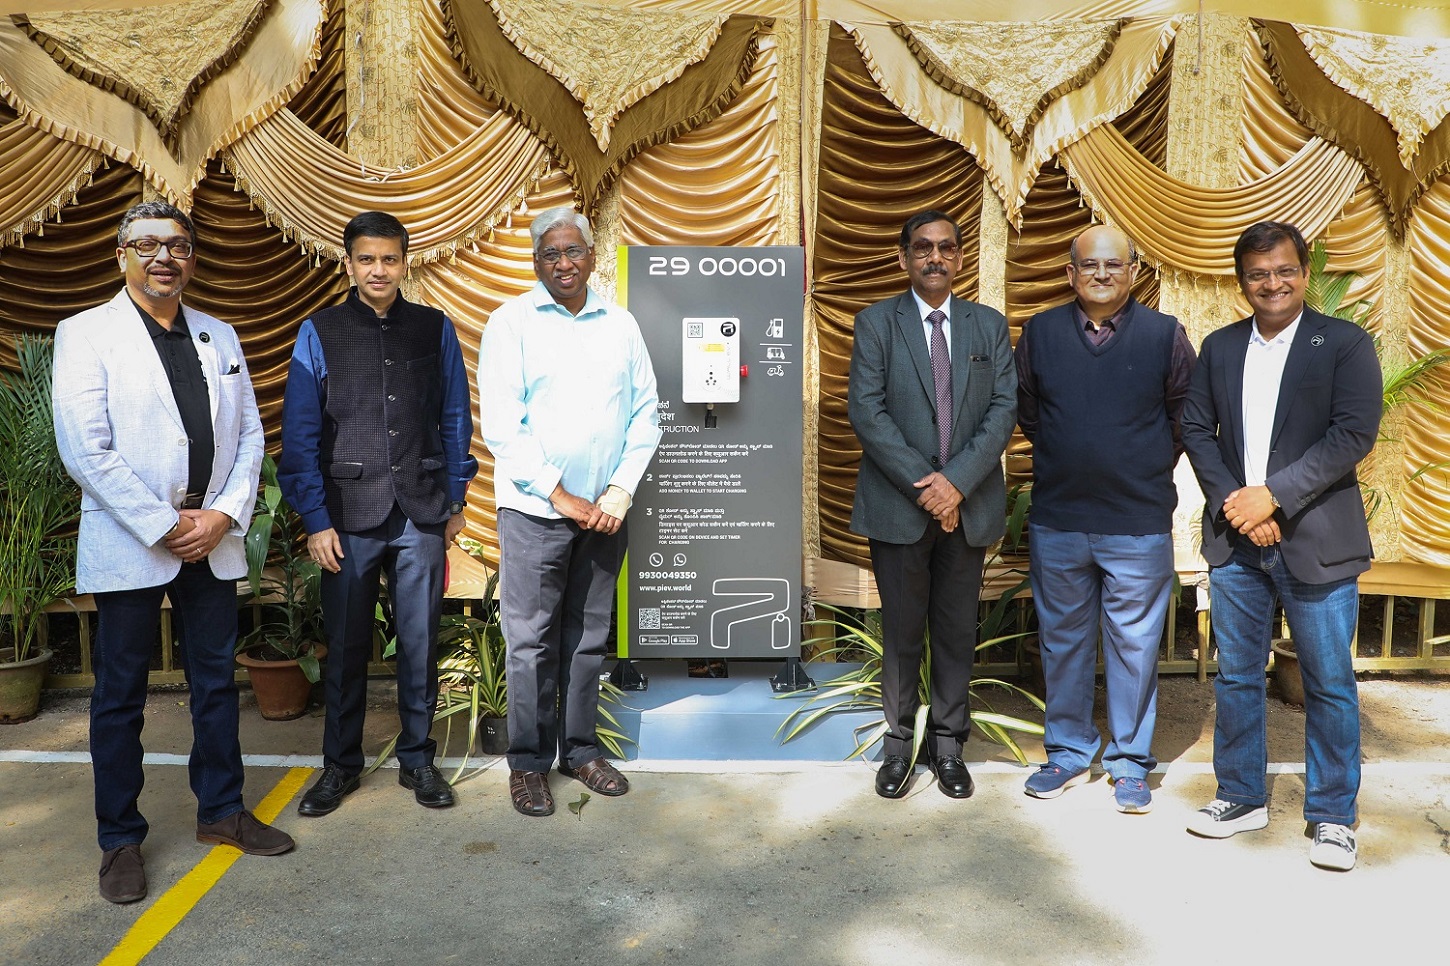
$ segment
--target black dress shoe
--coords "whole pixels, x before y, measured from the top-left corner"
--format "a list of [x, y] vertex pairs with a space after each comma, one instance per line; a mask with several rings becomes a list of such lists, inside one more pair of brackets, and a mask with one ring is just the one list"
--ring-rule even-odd
[[967, 799], [974, 793], [974, 783], [962, 758], [958, 756], [940, 756], [933, 760], [932, 767], [936, 774], [938, 785], [943, 794], [956, 799]]
[[906, 792], [913, 769], [907, 758], [903, 756], [889, 755], [884, 760], [876, 775], [875, 786], [877, 794], [883, 797], [893, 799], [902, 797]]
[[344, 797], [357, 789], [361, 783], [358, 775], [348, 775], [339, 766], [327, 764], [318, 780], [304, 795], [298, 806], [299, 815], [312, 817], [323, 816], [336, 810]]
[[452, 806], [455, 801], [451, 787], [436, 766], [430, 764], [414, 769], [401, 769], [399, 775], [399, 784], [414, 791], [417, 802], [424, 807], [437, 808]]

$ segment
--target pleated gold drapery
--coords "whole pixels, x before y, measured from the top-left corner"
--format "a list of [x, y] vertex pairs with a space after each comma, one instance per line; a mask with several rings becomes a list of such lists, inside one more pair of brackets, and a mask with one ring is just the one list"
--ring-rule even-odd
[[966, 151], [907, 120], [877, 88], [849, 34], [835, 27], [830, 38], [820, 146], [817, 229], [810, 272], [819, 346], [820, 407], [818, 441], [821, 555], [869, 568], [869, 552], [864, 539], [848, 531], [860, 449], [845, 412], [854, 314], [877, 300], [905, 291], [909, 282], [897, 263], [897, 242], [904, 218], [927, 207], [943, 210], [962, 223], [966, 253], [956, 292], [968, 298], [975, 297], [978, 271], [976, 244], [983, 177]]
[[[586, 213], [593, 213], [622, 168], [642, 149], [672, 139], [718, 116], [740, 91], [754, 64], [762, 18], [730, 17], [706, 56], [682, 70], [677, 80], [642, 97], [618, 113], [610, 127], [608, 147], [601, 150], [585, 113], [564, 82], [532, 60], [507, 39], [495, 10], [488, 3], [442, 0], [449, 41], [473, 84], [547, 144], [576, 187]], [[616, 33], [620, 45], [640, 36], [635, 29], [627, 35]]]
[[[1096, 216], [1127, 229], [1173, 284], [1190, 284], [1222, 309], [1239, 298], [1228, 273], [1232, 236], [1252, 219], [1284, 217], [1327, 239], [1333, 269], [1360, 273], [1350, 296], [1372, 299], [1371, 325], [1398, 358], [1444, 345], [1450, 197], [1436, 184], [1450, 162], [1439, 46], [1428, 44], [1404, 94], [1364, 65], [1414, 49], [1415, 21], [1450, 24], [1438, 1], [1411, 13], [1348, 0], [1340, 8], [1376, 12], [1375, 28], [1411, 36], [1403, 43], [1310, 28], [1336, 20], [1328, 5], [1286, 0], [1285, 23], [1234, 20], [1243, 42], [1242, 81], [1242, 122], [1222, 135], [1223, 165], [1165, 171], [1168, 101], [1174, 70], [1233, 70], [1170, 17], [1194, 13], [1194, 3], [1048, 4], [961, 5], [932, 0], [760, 0], [727, 6], [716, 0], [605, 0], [545, 8], [529, 0], [415, 0], [417, 166], [405, 171], [363, 166], [347, 147], [342, 32], [321, 24], [322, 0], [228, 0], [169, 7], [215, 14], [266, 8], [261, 20], [203, 47], [221, 52], [216, 70], [176, 69], [211, 79], [146, 106], [78, 78], [15, 25], [0, 21], [0, 95], [20, 113], [0, 112], [0, 316], [10, 328], [40, 329], [115, 292], [113, 223], [144, 186], [193, 206], [203, 237], [195, 304], [241, 325], [269, 423], [274, 421], [294, 323], [347, 284], [333, 263], [343, 222], [365, 206], [399, 211], [414, 232], [413, 291], [456, 318], [469, 356], [493, 306], [533, 282], [524, 225], [543, 205], [577, 204], [594, 213], [601, 242], [768, 244], [797, 238], [796, 190], [811, 190], [809, 325], [819, 325], [819, 427], [815, 435], [822, 553], [865, 564], [864, 545], [847, 530], [857, 446], [843, 415], [852, 317], [862, 306], [906, 288], [895, 262], [895, 233], [911, 209], [941, 206], [962, 219], [969, 240], [963, 294], [978, 292], [980, 225], [994, 226], [990, 290], [1014, 323], [1069, 296], [1062, 270], [1068, 240]], [[1450, 545], [1450, 509], [1441, 477], [1402, 478], [1443, 457], [1444, 413], [1408, 410], [1365, 472], [1378, 484], [1393, 482], [1395, 532], [1375, 535], [1382, 558], [1399, 544], [1410, 559], [1441, 559]], [[639, 45], [641, 65], [591, 88], [598, 37], [567, 45], [594, 7], [607, 8], [621, 54]], [[492, 540], [486, 469], [469, 508], [470, 534]], [[1158, 301], [1159, 277], [1143, 271], [1135, 294], [1148, 305]], [[787, 96], [807, 105], [804, 128], [781, 112]], [[1431, 398], [1450, 405], [1450, 383], [1434, 382]], [[31, 17], [32, 34], [65, 35]], [[1205, 5], [1247, 16], [1247, 3]], [[821, 49], [822, 75], [801, 73]], [[220, 148], [228, 169], [206, 162]]]
[[[324, 10], [324, 0], [272, 0], [266, 15], [246, 37], [245, 49], [231, 50], [232, 36], [215, 40], [216, 53], [235, 59], [186, 101], [187, 111], [171, 124], [158, 116], [159, 128], [147, 110], [107, 90], [106, 77], [87, 71], [100, 87], [72, 74], [9, 18], [0, 19], [0, 94], [29, 124], [60, 138], [95, 150], [139, 170], [158, 192], [184, 208], [210, 157], [277, 110], [301, 89], [317, 61]], [[133, 50], [142, 61], [153, 51], [168, 49], [181, 25], [169, 16], [145, 19], [143, 34], [128, 44], [114, 46], [112, 51]], [[204, 18], [208, 10], [204, 3], [185, 8], [195, 17]], [[193, 77], [170, 81], [188, 89]]]
[[1062, 151], [1069, 173], [1095, 211], [1136, 239], [1143, 253], [1160, 264], [1203, 274], [1232, 275], [1232, 248], [1240, 232], [1256, 220], [1288, 221], [1300, 227], [1307, 237], [1317, 237], [1348, 202], [1362, 173], [1353, 159], [1324, 140], [1312, 140], [1276, 172], [1250, 184], [1228, 189], [1203, 188], [1173, 179], [1134, 150], [1111, 125], [1096, 128]]
[[102, 162], [102, 156], [89, 148], [59, 140], [18, 120], [0, 125], [0, 171], [6, 172], [5, 183], [0, 192], [0, 247], [14, 243], [22, 243], [26, 234], [43, 231], [46, 221], [56, 216], [62, 208], [74, 201], [79, 191]]

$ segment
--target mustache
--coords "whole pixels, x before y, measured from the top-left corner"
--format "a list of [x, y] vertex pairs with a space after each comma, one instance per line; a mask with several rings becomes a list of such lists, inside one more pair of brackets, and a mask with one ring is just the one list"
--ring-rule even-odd
[[947, 274], [947, 266], [935, 263], [930, 263], [923, 267], [922, 275], [943, 274]]

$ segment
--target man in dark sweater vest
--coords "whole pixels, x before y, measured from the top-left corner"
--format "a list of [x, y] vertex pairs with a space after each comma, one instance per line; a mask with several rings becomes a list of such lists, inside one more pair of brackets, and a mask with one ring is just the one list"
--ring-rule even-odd
[[455, 329], [441, 311], [406, 301], [398, 291], [407, 269], [407, 232], [396, 218], [377, 211], [353, 217], [344, 230], [345, 268], [355, 284], [342, 304], [318, 312], [302, 323], [290, 367], [284, 402], [279, 484], [308, 531], [308, 552], [322, 569], [322, 601], [329, 648], [325, 676], [324, 772], [299, 803], [299, 814], [314, 817], [331, 813], [360, 782], [367, 662], [371, 653], [380, 575], [386, 571], [397, 633], [397, 685], [401, 732], [395, 749], [401, 768], [399, 780], [427, 808], [453, 805], [453, 791], [434, 764], [435, 744], [430, 736], [437, 693], [436, 639], [444, 587], [446, 549], [463, 528], [466, 490], [478, 467], [470, 452], [473, 428], [467, 377]]
[[1172, 514], [1177, 501], [1172, 471], [1182, 450], [1177, 423], [1196, 359], [1192, 346], [1178, 321], [1137, 303], [1130, 294], [1137, 267], [1134, 244], [1117, 229], [1095, 225], [1073, 241], [1066, 271], [1077, 299], [1034, 316], [1024, 328], [1016, 349], [1019, 425], [1032, 444], [1034, 477], [1030, 530], [1031, 576], [1046, 687], [1046, 763], [1025, 784], [1027, 795], [1050, 799], [1085, 781], [1102, 741], [1093, 718], [1096, 645], [1101, 634], [1106, 674], [1109, 742], [1102, 756], [1119, 811], [1142, 814], [1152, 808], [1146, 778], [1156, 764], [1151, 748], [1156, 712], [1158, 650], [1173, 584]]

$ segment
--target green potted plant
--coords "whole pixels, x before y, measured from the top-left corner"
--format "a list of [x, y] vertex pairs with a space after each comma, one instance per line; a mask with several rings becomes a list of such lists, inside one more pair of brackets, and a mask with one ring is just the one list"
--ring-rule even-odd
[[286, 721], [305, 712], [312, 685], [320, 679], [320, 661], [326, 654], [321, 594], [320, 567], [305, 553], [305, 535], [299, 514], [282, 498], [274, 461], [269, 454], [263, 461], [261, 499], [246, 536], [246, 550], [254, 626], [237, 640], [237, 661], [246, 669], [263, 718]]
[[66, 472], [55, 443], [52, 419], [53, 342], [49, 339], [22, 335], [16, 340], [17, 368], [0, 373], [0, 502], [0, 724], [28, 720], [38, 713], [41, 688], [52, 653], [46, 646], [46, 606], [64, 598], [74, 585], [76, 541], [73, 529], [79, 515], [79, 490]]

